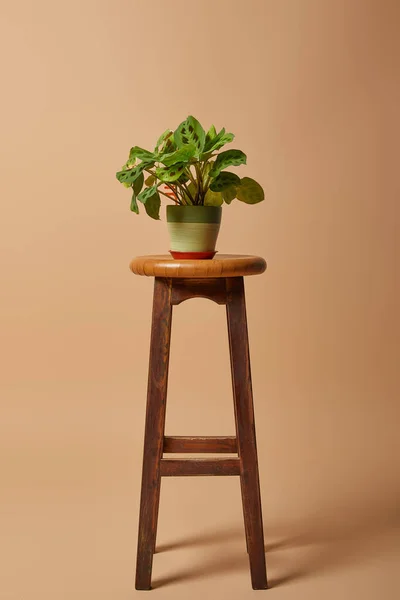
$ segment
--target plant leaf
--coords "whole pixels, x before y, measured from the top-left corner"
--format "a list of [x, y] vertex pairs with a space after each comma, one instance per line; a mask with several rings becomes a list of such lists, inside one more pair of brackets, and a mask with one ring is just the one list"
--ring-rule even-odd
[[236, 194], [237, 199], [248, 204], [255, 204], [261, 202], [264, 198], [264, 192], [262, 186], [253, 179], [246, 177], [241, 179], [240, 185], [238, 186]]
[[211, 156], [212, 156], [212, 152], [206, 152], [208, 153], [204, 153], [200, 156], [200, 160], [203, 161], [208, 161]]
[[156, 185], [146, 188], [138, 195], [137, 199], [144, 204], [147, 214], [151, 217], [157, 220], [159, 219], [159, 212], [161, 203], [159, 194]]
[[206, 135], [206, 140], [205, 144], [209, 143], [212, 140], [217, 136], [217, 133], [214, 125], [211, 125], [211, 126]]
[[134, 162], [136, 158], [137, 159], [138, 159], [149, 162], [150, 161], [154, 161], [155, 157], [153, 153], [137, 146], [136, 146], [132, 148], [131, 148], [129, 156], [128, 162]]
[[217, 134], [213, 137], [208, 137], [205, 143], [204, 152], [208, 152], [212, 150], [211, 149], [214, 143], [218, 143], [218, 142], [225, 134], [225, 128], [221, 128], [223, 129]]
[[210, 162], [206, 162], [204, 166], [203, 175], [205, 179], [208, 177], [210, 172], [213, 167], [214, 163], [214, 161], [208, 161]]
[[190, 179], [189, 178], [187, 174], [186, 170], [178, 177], [177, 181], [180, 183], [188, 183], [186, 182]]
[[155, 176], [151, 175], [150, 175], [146, 178], [145, 183], [145, 185], [149, 187], [150, 186], [155, 185], [153, 184], [157, 181], [156, 180]]
[[154, 166], [154, 162], [148, 163], [150, 162], [143, 162], [133, 168], [128, 170], [123, 170], [116, 173], [116, 178], [122, 183], [128, 183], [132, 184], [138, 178], [145, 168], [150, 168]]
[[192, 116], [190, 116], [180, 124], [174, 133], [174, 138], [179, 149], [180, 148], [189, 145], [194, 145], [196, 149], [195, 156], [199, 157], [203, 151], [205, 142], [205, 132], [201, 124]]
[[166, 182], [170, 182], [175, 181], [180, 178], [186, 168], [186, 163], [179, 163], [168, 167], [160, 167], [156, 169], [156, 175], [161, 181]]
[[147, 187], [143, 190], [138, 195], [137, 199], [144, 204], [147, 202], [148, 198], [149, 198], [157, 192], [157, 185], [154, 185], [150, 187]]
[[156, 153], [160, 152], [160, 148], [166, 141], [168, 139], [173, 135], [173, 131], [169, 129], [168, 129], [158, 138], [154, 151]]
[[[130, 187], [132, 187], [132, 197], [130, 207], [131, 211], [136, 212], [134, 213], [139, 214], [139, 209], [137, 203], [137, 199], [142, 189], [144, 181], [144, 177], [143, 172], [141, 172], [138, 177]], [[125, 187], [128, 184], [124, 183]]]
[[212, 191], [219, 192], [233, 185], [237, 185], [240, 183], [240, 179], [235, 173], [224, 171], [219, 174], [211, 183], [210, 188]]
[[214, 163], [213, 167], [210, 172], [210, 177], [216, 177], [221, 171], [229, 166], [238, 166], [242, 164], [246, 164], [247, 157], [241, 150], [230, 149], [220, 153], [217, 157]]
[[159, 151], [160, 154], [172, 153], [173, 152], [177, 149], [177, 146], [174, 139], [173, 134], [172, 136], [167, 138], [166, 142], [162, 145]]
[[208, 189], [204, 198], [204, 205], [211, 206], [218, 206], [222, 205], [223, 201], [222, 193], [220, 192], [215, 192], [210, 189]]
[[121, 168], [121, 170], [127, 170], [133, 168], [134, 165], [135, 167], [136, 159], [134, 159], [130, 160], [129, 157], [127, 161]]
[[232, 200], [236, 198], [237, 188], [237, 186], [233, 185], [230, 186], [225, 188], [222, 192], [222, 196], [225, 203], [229, 204], [233, 201]]
[[210, 151], [212, 152], [224, 146], [225, 144], [230, 143], [233, 141], [235, 136], [231, 133], [227, 133], [217, 141], [215, 139]]
[[150, 197], [145, 204], [145, 209], [147, 214], [152, 218], [159, 221], [160, 217], [159, 215], [161, 203], [160, 197], [158, 191], [157, 193]]
[[220, 148], [226, 144], [232, 142], [235, 136], [231, 133], [226, 133], [224, 127], [216, 136], [215, 138], [208, 140], [204, 148], [204, 153], [209, 153]]
[[183, 146], [172, 153], [164, 154], [157, 160], [167, 166], [171, 166], [177, 163], [184, 162], [188, 162], [194, 156], [196, 152], [196, 147], [192, 144], [188, 144], [190, 145]]
[[[190, 182], [190, 183], [187, 187], [190, 194], [193, 199], [196, 197], [197, 191], [197, 186], [192, 182]], [[189, 200], [190, 202], [190, 197]]]
[[137, 197], [141, 191], [143, 186], [144, 180], [144, 176], [142, 171], [134, 182], [132, 186], [134, 192]]
[[132, 196], [130, 206], [130, 210], [133, 212], [137, 214], [139, 214], [139, 208], [137, 202], [137, 195], [136, 195], [134, 190], [133, 189]]

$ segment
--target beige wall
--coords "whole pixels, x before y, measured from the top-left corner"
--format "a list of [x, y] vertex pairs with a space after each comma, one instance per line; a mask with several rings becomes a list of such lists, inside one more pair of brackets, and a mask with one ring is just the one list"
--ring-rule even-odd
[[[269, 570], [277, 598], [398, 598], [394, 529], [398, 524], [399, 482], [398, 401], [399, 317], [398, 247], [399, 33], [400, 4], [394, 0], [205, 0], [201, 1], [89, 0], [62, 2], [24, 0], [2, 6], [1, 69], [1, 300], [2, 358], [1, 476], [3, 515], [0, 570], [0, 600], [128, 599], [132, 593], [152, 287], [152, 281], [132, 276], [127, 267], [132, 255], [164, 252], [169, 248], [165, 224], [129, 212], [129, 193], [113, 178], [132, 144], [150, 147], [161, 130], [174, 127], [191, 112], [201, 121], [236, 132], [235, 146], [248, 153], [247, 174], [260, 180], [267, 191], [267, 202], [250, 208], [237, 202], [224, 209], [219, 251], [260, 254], [268, 259], [268, 273], [246, 281], [266, 538]], [[193, 537], [195, 544], [156, 556], [154, 578], [170, 584], [156, 592], [164, 598], [217, 593], [240, 599], [251, 596], [241, 534], [240, 496], [236, 480], [200, 479], [168, 481], [163, 488], [159, 535], [161, 544]], [[174, 320], [167, 432], [178, 434], [221, 434], [234, 432], [223, 308], [197, 299], [176, 309]]]

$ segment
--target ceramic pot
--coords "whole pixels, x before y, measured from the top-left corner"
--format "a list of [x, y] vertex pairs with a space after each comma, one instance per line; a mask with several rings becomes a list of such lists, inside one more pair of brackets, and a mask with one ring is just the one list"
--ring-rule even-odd
[[174, 258], [212, 258], [216, 253], [215, 248], [220, 226], [222, 211], [222, 207], [208, 206], [189, 206], [167, 205], [167, 224], [170, 237], [170, 252]]

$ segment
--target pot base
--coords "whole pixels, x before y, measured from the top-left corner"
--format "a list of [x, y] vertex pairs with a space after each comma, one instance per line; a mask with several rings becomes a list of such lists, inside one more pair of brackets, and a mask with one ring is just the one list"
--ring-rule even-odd
[[217, 251], [205, 252], [182, 252], [169, 250], [171, 254], [174, 259], [179, 259], [183, 260], [185, 259], [189, 260], [212, 259], [215, 255]]

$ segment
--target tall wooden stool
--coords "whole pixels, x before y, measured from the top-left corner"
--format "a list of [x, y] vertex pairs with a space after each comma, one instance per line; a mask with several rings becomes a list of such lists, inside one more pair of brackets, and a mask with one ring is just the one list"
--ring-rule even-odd
[[[200, 475], [240, 476], [246, 538], [253, 589], [267, 589], [263, 528], [256, 443], [244, 286], [244, 276], [264, 273], [266, 266], [264, 259], [253, 256], [231, 255], [220, 255], [212, 260], [175, 260], [166, 255], [137, 257], [130, 264], [134, 274], [155, 277], [144, 448], [136, 573], [136, 590], [151, 590], [152, 565], [155, 549], [161, 477]], [[173, 306], [193, 297], [204, 297], [226, 306], [235, 414], [236, 436], [226, 437], [191, 437], [177, 436], [169, 437], [164, 435], [172, 312]], [[163, 456], [169, 453], [233, 453], [235, 457], [197, 458], [176, 459]]]

